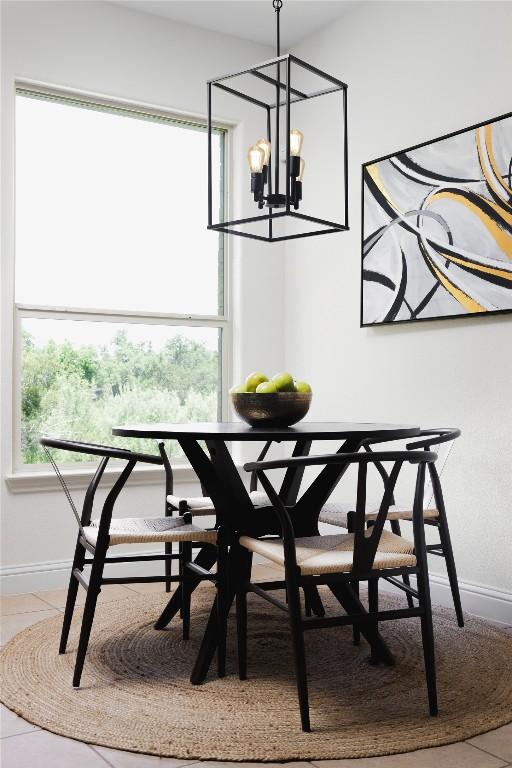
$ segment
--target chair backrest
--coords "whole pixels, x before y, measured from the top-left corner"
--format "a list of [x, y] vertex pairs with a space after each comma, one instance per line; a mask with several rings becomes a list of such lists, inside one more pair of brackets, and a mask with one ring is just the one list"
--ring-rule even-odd
[[[128, 462], [111, 489], [104, 504], [100, 519], [100, 531], [98, 538], [105, 528], [107, 536], [114, 503], [137, 462], [162, 465], [163, 461], [160, 457], [102, 445], [49, 437], [42, 437], [40, 441], [57, 476], [75, 517], [81, 534], [85, 537], [83, 528], [90, 524], [93, 508], [95, 494], [108, 463], [111, 458], [121, 459]], [[88, 455], [99, 456], [101, 460], [87, 488], [80, 515], [63, 476], [49, 448], [74, 452]], [[108, 518], [108, 523], [104, 522], [104, 518]]]
[[[333, 455], [311, 456], [264, 462], [253, 462], [245, 465], [246, 471], [257, 472], [258, 478], [269, 497], [280, 520], [285, 554], [285, 566], [296, 567], [296, 561], [293, 524], [287, 510], [266, 475], [267, 469], [315, 466], [358, 464], [357, 495], [354, 530], [354, 551], [352, 572], [357, 576], [371, 570], [375, 556], [393, 497], [394, 490], [404, 462], [418, 465], [413, 502], [413, 520], [415, 540], [423, 538], [423, 501], [426, 466], [434, 463], [438, 456], [435, 452], [424, 450], [388, 451], [357, 453], [338, 453]], [[366, 528], [366, 494], [368, 465], [391, 461], [392, 466], [385, 482], [383, 495], [377, 516], [371, 528]]]
[[[438, 458], [435, 464], [429, 464], [429, 472], [425, 479], [424, 500], [424, 508], [428, 509], [437, 504], [435, 487], [437, 484], [433, 482], [433, 475], [437, 475], [437, 481], [441, 477], [455, 441], [461, 434], [460, 430], [456, 428], [440, 428], [436, 429], [421, 430], [417, 437], [411, 442], [406, 445], [407, 450], [416, 450], [420, 449], [429, 450], [435, 445]], [[381, 462], [375, 462], [375, 466], [385, 484], [389, 476], [388, 472]], [[372, 445], [377, 445], [376, 441], [367, 440], [362, 447], [368, 452], [373, 452]]]
[[420, 448], [429, 451], [434, 445], [438, 458], [435, 464], [430, 464], [424, 492], [425, 504], [425, 510], [433, 506], [438, 508], [440, 503], [439, 496], [441, 492], [440, 487], [440, 478], [444, 470], [456, 439], [462, 434], [459, 428], [438, 428], [437, 429], [421, 430], [419, 437], [405, 446], [409, 450], [416, 450]]

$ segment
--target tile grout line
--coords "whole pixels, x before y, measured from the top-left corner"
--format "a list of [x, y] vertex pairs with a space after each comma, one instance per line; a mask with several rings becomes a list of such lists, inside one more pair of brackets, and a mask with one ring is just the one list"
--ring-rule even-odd
[[115, 766], [103, 755], [99, 752], [97, 750], [95, 747], [96, 745], [89, 744], [86, 742], [82, 742], [85, 744], [102, 760], [104, 761], [106, 765], [110, 768], [115, 768]]
[[[117, 768], [114, 764], [109, 761], [107, 757], [103, 755], [98, 751], [97, 746], [86, 742], [81, 742], [88, 746], [96, 754], [111, 768]], [[178, 768], [191, 768], [192, 766], [201, 765], [202, 761], [182, 761], [178, 758], [174, 758], [183, 764]], [[159, 760], [167, 758], [156, 755], [150, 755], [147, 753], [132, 752], [128, 751], [128, 754], [132, 755], [136, 755], [153, 757]], [[116, 752], [125, 753], [127, 750], [119, 750], [112, 747], [107, 748]]]
[[29, 611], [25, 611], [1, 615], [1, 620], [9, 619], [13, 617], [27, 616], [33, 614], [42, 613], [47, 611], [51, 609], [58, 610], [55, 606], [51, 606], [47, 603], [45, 607], [38, 610]]
[[60, 609], [50, 603], [42, 597], [41, 598], [41, 594], [44, 594], [44, 592], [42, 593], [29, 593], [40, 599], [47, 605], [54, 609], [59, 610], [61, 610]]
[[[466, 740], [465, 743], [488, 755], [496, 758], [505, 761], [503, 768], [506, 768], [511, 763], [506, 762], [506, 758], [500, 756], [488, 751], [488, 750], [471, 743], [470, 740]], [[486, 733], [491, 733], [494, 731], [490, 731]], [[477, 736], [470, 738], [479, 738]], [[481, 735], [486, 735], [484, 734], [478, 734]], [[498, 729], [493, 729], [496, 730]]]
[[[30, 734], [41, 732], [45, 730], [38, 726], [33, 726], [33, 730], [31, 730], [21, 733], [17, 734], [13, 734], [1, 737], [2, 742], [7, 739], [18, 738], [16, 737], [32, 735]], [[33, 725], [30, 722], [29, 725]], [[25, 721], [23, 722], [27, 722], [29, 721]]]
[[[36, 593], [26, 593], [31, 594], [40, 599], [48, 606], [53, 609], [61, 612], [65, 612], [65, 605], [58, 607], [50, 603], [41, 596], [45, 592], [40, 592]], [[119, 597], [107, 602], [112, 602], [112, 603], [128, 599], [129, 595], [125, 596], [119, 596]], [[141, 594], [132, 589], [127, 585], [123, 584], [117, 586], [122, 586], [132, 592], [136, 594]], [[31, 611], [29, 612], [24, 612], [24, 614], [9, 614], [12, 615], [23, 615], [27, 613], [34, 613], [39, 611]], [[75, 608], [83, 608], [83, 605], [75, 604]]]

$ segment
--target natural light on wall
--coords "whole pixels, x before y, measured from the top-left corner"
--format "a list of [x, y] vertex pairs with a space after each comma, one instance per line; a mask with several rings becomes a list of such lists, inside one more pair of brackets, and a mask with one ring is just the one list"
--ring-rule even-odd
[[[114, 444], [110, 428], [121, 422], [214, 420], [222, 413], [222, 342], [227, 323], [224, 304], [224, 239], [204, 226], [207, 192], [205, 172], [207, 147], [205, 127], [200, 123], [18, 90], [16, 110], [16, 289], [19, 421], [15, 466], [46, 461], [37, 443], [41, 433]], [[220, 210], [224, 204], [224, 130], [215, 131], [216, 205]], [[69, 453], [69, 461], [82, 458]], [[153, 452], [154, 444], [142, 447]]]

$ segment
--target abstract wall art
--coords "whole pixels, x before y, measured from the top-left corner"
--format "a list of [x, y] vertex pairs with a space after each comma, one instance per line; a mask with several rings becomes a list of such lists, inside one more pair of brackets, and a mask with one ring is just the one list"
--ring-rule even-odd
[[362, 184], [362, 261], [361, 326], [369, 325], [512, 312], [512, 112], [466, 129], [364, 164]]

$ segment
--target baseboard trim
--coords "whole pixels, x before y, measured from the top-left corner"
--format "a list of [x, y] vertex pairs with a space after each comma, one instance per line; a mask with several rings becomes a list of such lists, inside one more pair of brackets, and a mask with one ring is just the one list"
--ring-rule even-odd
[[[72, 564], [72, 560], [55, 560], [36, 563], [0, 567], [0, 591], [4, 594], [18, 594], [48, 590], [67, 587]], [[105, 566], [105, 574], [115, 568], [115, 574], [120, 576], [129, 574], [142, 575], [148, 575], [163, 572], [163, 562], [146, 563], [142, 562], [133, 564], [125, 563]], [[135, 556], [155, 554], [155, 550], [146, 550], [137, 551], [130, 550], [130, 555]]]
[[[56, 560], [52, 561], [0, 567], [0, 586], [3, 594], [19, 594], [61, 588], [67, 586], [71, 567], [71, 560]], [[459, 580], [459, 586], [463, 608], [466, 613], [496, 622], [512, 625], [512, 592], [472, 582]], [[447, 577], [439, 574], [430, 574], [432, 602], [439, 605], [452, 607], [451, 591]], [[145, 575], [159, 572], [163, 567], [161, 563], [138, 563], [134, 564], [120, 564], [106, 568], [116, 568], [116, 574], [121, 575], [132, 573], [136, 575]], [[150, 555], [156, 550], [130, 551], [132, 555]], [[396, 591], [392, 586], [383, 581], [381, 588]], [[255, 562], [265, 562], [262, 558], [255, 557]]]
[[[459, 587], [462, 605], [464, 613], [507, 625], [512, 625], [512, 593], [472, 582], [459, 580]], [[447, 576], [430, 573], [430, 587], [432, 603], [453, 609], [453, 604], [450, 586]], [[382, 591], [401, 592], [382, 580]], [[415, 579], [411, 577], [411, 581], [414, 587]]]

